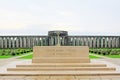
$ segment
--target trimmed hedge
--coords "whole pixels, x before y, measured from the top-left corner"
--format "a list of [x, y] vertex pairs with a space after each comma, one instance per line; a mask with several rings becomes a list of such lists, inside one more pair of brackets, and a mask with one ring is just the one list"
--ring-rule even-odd
[[96, 49], [90, 49], [90, 51], [88, 52], [101, 55], [120, 55], [120, 49], [111, 49], [107, 48], [109, 49], [103, 49], [100, 48]]
[[31, 49], [0, 49], [0, 56], [14, 56], [27, 53], [30, 52], [34, 51]]

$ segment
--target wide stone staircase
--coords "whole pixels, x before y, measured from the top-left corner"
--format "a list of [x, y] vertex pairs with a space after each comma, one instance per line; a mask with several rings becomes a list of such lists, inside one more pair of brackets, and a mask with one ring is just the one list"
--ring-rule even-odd
[[32, 75], [30, 76], [35, 75], [40, 75], [38, 76], [43, 75], [77, 75], [81, 76], [81, 75], [85, 76], [89, 76], [102, 75], [118, 75], [120, 74], [116, 72], [115, 69], [116, 68], [111, 67], [107, 67], [107, 65], [106, 64], [90, 63], [39, 63], [41, 64], [31, 63], [33, 64], [21, 65], [16, 65], [16, 67], [14, 68], [9, 68], [7, 69], [8, 71], [6, 75], [21, 75], [23, 76]]
[[33, 48], [34, 52], [32, 62], [33, 63], [29, 64], [23, 65], [25, 64], [18, 65], [17, 64], [15, 68], [8, 68], [7, 71], [9, 72], [0, 74], [1, 75], [6, 75], [11, 76], [9, 75], [18, 76], [95, 76], [116, 75], [114, 76], [119, 75], [120, 77], [120, 73], [115, 71], [117, 70], [113, 67], [107, 66], [106, 64], [98, 63], [91, 63], [89, 57], [89, 48], [86, 46], [78, 46], [74, 47], [70, 46], [58, 46], [60, 47], [53, 46], [43, 47], [37, 46]]

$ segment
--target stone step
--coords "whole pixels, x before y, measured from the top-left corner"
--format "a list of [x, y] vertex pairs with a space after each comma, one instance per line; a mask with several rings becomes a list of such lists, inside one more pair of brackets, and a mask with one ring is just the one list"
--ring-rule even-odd
[[32, 59], [32, 63], [90, 63], [90, 59], [88, 58], [75, 58], [77, 57], [73, 58], [61, 57], [60, 58], [56, 57], [49, 58], [49, 57], [44, 58], [40, 57], [40, 59]]
[[0, 76], [120, 76], [120, 72], [112, 71], [9, 71], [5, 73], [0, 73]]
[[57, 64], [58, 63], [54, 64], [56, 63], [50, 63], [52, 64], [49, 63], [47, 64], [34, 64], [20, 65], [16, 65], [16, 67], [106, 67], [106, 64], [95, 64], [91, 63], [81, 64], [80, 63], [78, 64], [72, 63], [74, 64], [66, 64], [68, 63], [64, 64], [66, 63], [62, 64], [63, 63]]
[[18, 67], [16, 68], [9, 68], [6, 70], [11, 71], [70, 71], [68, 70], [74, 71], [78, 71], [76, 70], [83, 71], [115, 71], [115, 68], [99, 67]]

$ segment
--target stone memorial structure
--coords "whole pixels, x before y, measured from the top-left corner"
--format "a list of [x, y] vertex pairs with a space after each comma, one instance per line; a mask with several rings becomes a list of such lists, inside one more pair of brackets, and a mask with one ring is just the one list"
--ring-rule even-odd
[[94, 63], [90, 63], [89, 54], [89, 50], [88, 46], [34, 46], [33, 51], [33, 56], [32, 63], [27, 65], [21, 64], [23, 65], [17, 65], [16, 68], [8, 68], [8, 73], [1, 75], [8, 75], [25, 76], [43, 76], [79, 76], [97, 76], [95, 75], [99, 76], [104, 75], [104, 76], [109, 75], [120, 75], [120, 74], [115, 71], [115, 68], [111, 67], [107, 67], [107, 65], [105, 64]]
[[[22, 36], [18, 35], [10, 36], [12, 35], [5, 36], [1, 36], [0, 34], [0, 48], [11, 48], [9, 49], [13, 48], [11, 49], [16, 48], [33, 48], [33, 46], [54, 46], [58, 45], [58, 40], [60, 41], [59, 45], [64, 46], [89, 46], [91, 48], [120, 48], [120, 36], [109, 36], [111, 35], [107, 36], [103, 35], [99, 36], [93, 35], [68, 35], [68, 31], [48, 31], [48, 35], [30, 35]], [[58, 35], [59, 33], [59, 37], [58, 39]]]
[[68, 77], [73, 76], [97, 76], [95, 75], [99, 76], [104, 75], [104, 76], [109, 75], [120, 75], [120, 73], [117, 73], [113, 67], [107, 67], [106, 64], [92, 63], [90, 62], [89, 55], [89, 47], [87, 46], [60, 46], [60, 37], [59, 37], [61, 33], [59, 32], [57, 32], [57, 41], [56, 46], [34, 46], [33, 49], [33, 56], [32, 63], [27, 65], [21, 64], [23, 65], [17, 65], [16, 68], [8, 68], [8, 73], [6, 73], [0, 74], [1, 75], [24, 76], [58, 76], [65, 76], [67, 75]]
[[33, 49], [33, 54], [34, 52], [32, 62], [35, 63], [88, 63], [90, 62], [89, 55], [89, 50], [88, 46], [74, 46], [76, 47], [70, 46], [35, 46]]

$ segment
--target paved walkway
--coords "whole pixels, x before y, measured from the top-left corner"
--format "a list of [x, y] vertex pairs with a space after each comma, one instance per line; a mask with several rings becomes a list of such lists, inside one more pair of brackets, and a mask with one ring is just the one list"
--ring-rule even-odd
[[89, 54], [91, 55], [99, 57], [102, 59], [104, 59], [106, 61], [110, 62], [119, 66], [120, 66], [120, 58], [110, 58], [103, 56], [95, 54]]
[[2, 76], [1, 75], [0, 80], [120, 80], [120, 77], [110, 76], [99, 76], [101, 77], [93, 76], [6, 76], [8, 77], [4, 76]]

